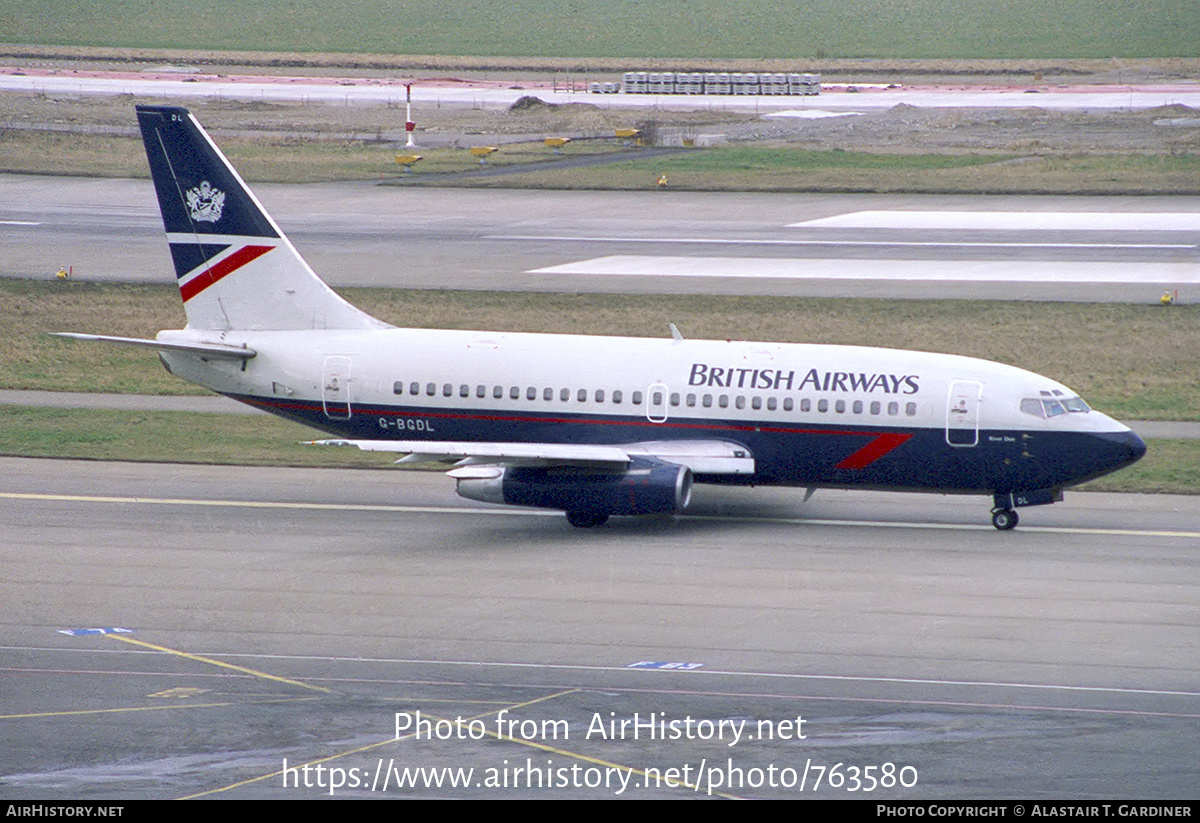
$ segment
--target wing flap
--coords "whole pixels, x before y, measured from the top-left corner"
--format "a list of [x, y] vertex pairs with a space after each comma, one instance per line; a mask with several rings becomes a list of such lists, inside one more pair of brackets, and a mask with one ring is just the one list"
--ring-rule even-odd
[[674, 440], [633, 443], [622, 447], [631, 455], [652, 457], [663, 461], [686, 466], [696, 474], [712, 474], [727, 475], [753, 474], [755, 470], [755, 460], [749, 449], [741, 444], [720, 440]]
[[420, 463], [437, 462], [467, 465], [562, 465], [625, 469], [631, 460], [623, 447], [577, 444], [501, 443], [478, 442], [363, 440], [310, 440], [313, 445], [354, 446], [361, 450], [406, 454], [397, 463]]
[[335, 439], [308, 442], [314, 445], [353, 446], [361, 450], [405, 454], [397, 463], [452, 463], [459, 469], [474, 466], [482, 468], [504, 465], [547, 466], [571, 466], [615, 469], [626, 469], [635, 457], [646, 457], [685, 466], [698, 474], [754, 474], [755, 458], [745, 446], [727, 441], [701, 440], [658, 441], [616, 445], [533, 443], [498, 443], [478, 442], [366, 440]]

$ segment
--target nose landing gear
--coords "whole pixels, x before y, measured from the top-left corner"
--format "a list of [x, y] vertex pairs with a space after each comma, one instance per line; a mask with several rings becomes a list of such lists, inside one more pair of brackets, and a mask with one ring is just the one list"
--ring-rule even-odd
[[992, 522], [995, 528], [999, 530], [1010, 530], [1016, 527], [1019, 521], [1018, 514], [1014, 510], [1006, 508], [1000, 508], [992, 510]]

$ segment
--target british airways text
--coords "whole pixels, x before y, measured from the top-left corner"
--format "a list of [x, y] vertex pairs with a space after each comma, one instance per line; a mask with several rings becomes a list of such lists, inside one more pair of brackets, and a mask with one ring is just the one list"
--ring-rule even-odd
[[851, 392], [870, 393], [878, 391], [891, 394], [916, 394], [919, 390], [918, 375], [901, 375], [878, 373], [821, 372], [811, 368], [797, 382], [797, 371], [791, 370], [786, 372], [776, 369], [756, 369], [740, 367], [723, 367], [699, 363], [693, 363], [688, 382], [689, 386], [749, 389], [802, 390], [829, 392]]

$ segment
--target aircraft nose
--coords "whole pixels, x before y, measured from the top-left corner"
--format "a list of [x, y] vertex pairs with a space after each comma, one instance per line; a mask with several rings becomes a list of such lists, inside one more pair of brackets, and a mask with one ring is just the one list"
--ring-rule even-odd
[[1146, 444], [1142, 438], [1131, 430], [1126, 432], [1124, 441], [1130, 456], [1128, 462], [1131, 463], [1138, 461], [1144, 456], [1147, 450]]
[[1112, 469], [1120, 468], [1136, 462], [1144, 456], [1147, 450], [1144, 440], [1132, 430], [1127, 429], [1119, 433], [1107, 434], [1103, 437], [1107, 442], [1112, 461]]

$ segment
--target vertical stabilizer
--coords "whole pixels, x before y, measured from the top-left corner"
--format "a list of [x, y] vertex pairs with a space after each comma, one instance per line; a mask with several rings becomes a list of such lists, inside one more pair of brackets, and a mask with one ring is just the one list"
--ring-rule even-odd
[[283, 330], [325, 328], [374, 328], [387, 326], [345, 302], [315, 275], [192, 115], [184, 108], [160, 106], [137, 106], [137, 114], [190, 329]]

